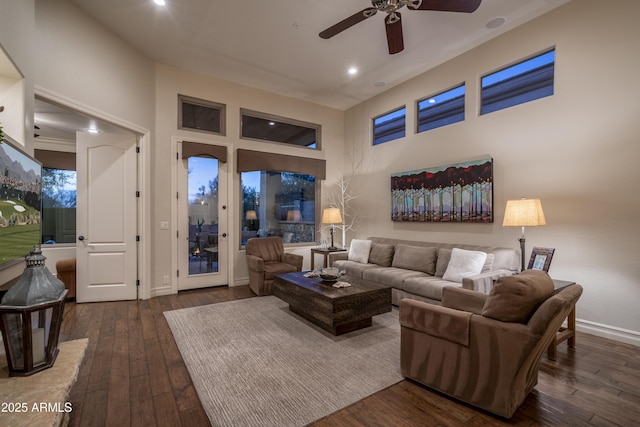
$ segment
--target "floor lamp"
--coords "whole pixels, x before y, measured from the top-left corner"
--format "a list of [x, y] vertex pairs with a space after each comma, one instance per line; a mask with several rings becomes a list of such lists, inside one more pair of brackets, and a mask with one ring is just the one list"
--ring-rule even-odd
[[323, 210], [322, 223], [325, 224], [330, 224], [331, 226], [330, 230], [331, 240], [331, 245], [327, 248], [330, 250], [337, 250], [337, 248], [334, 244], [334, 232], [335, 224], [342, 223], [342, 219], [340, 211], [338, 208], [326, 208]]
[[522, 234], [519, 240], [521, 252], [521, 271], [525, 270], [525, 226], [539, 226], [546, 225], [546, 223], [541, 203], [539, 199], [527, 199], [523, 198], [519, 200], [509, 200], [506, 205], [503, 226], [520, 226], [522, 229]]

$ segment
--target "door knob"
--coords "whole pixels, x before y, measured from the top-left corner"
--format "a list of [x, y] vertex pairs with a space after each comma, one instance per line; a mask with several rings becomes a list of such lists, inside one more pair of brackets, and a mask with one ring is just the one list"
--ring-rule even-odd
[[222, 236], [224, 238], [228, 237], [227, 236], [227, 233], [223, 233]]
[[80, 241], [84, 241], [85, 239], [85, 237], [81, 235], [81, 236], [78, 237], [79, 242]]

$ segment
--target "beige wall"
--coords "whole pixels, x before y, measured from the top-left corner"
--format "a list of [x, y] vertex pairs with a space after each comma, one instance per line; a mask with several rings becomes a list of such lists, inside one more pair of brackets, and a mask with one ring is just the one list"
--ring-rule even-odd
[[[550, 273], [554, 278], [577, 281], [586, 288], [576, 312], [582, 328], [621, 337], [640, 344], [640, 321], [637, 304], [640, 299], [640, 267], [636, 246], [640, 231], [636, 214], [640, 209], [638, 160], [640, 156], [640, 102], [635, 88], [640, 62], [637, 46], [640, 30], [635, 21], [640, 14], [640, 3], [627, 1], [604, 2], [580, 0], [568, 4], [452, 60], [346, 112], [345, 150], [352, 161], [347, 162], [362, 196], [355, 201], [363, 219], [354, 237], [377, 235], [436, 241], [480, 243], [517, 247], [520, 229], [501, 227], [506, 200], [525, 197], [542, 199], [548, 226], [527, 229], [527, 261], [532, 246], [556, 247]], [[390, 221], [390, 174], [488, 156], [494, 158], [494, 195], [495, 221], [492, 225], [466, 224], [394, 223]], [[556, 50], [555, 95], [484, 116], [478, 116], [478, 82], [481, 75], [553, 46]], [[464, 122], [415, 135], [415, 101], [461, 83], [467, 83], [466, 118]], [[370, 118], [405, 104], [407, 108], [407, 137], [381, 146], [371, 147]]]
[[[175, 227], [175, 193], [167, 190], [176, 184], [176, 173], [175, 144], [180, 140], [227, 145], [229, 154], [228, 231], [231, 263], [231, 284], [248, 284], [248, 274], [244, 250], [239, 250], [239, 217], [240, 183], [235, 162], [237, 148], [324, 159], [327, 159], [327, 176], [334, 177], [342, 170], [343, 111], [305, 102], [202, 75], [192, 73], [162, 65], [156, 65], [156, 146], [153, 153], [153, 163], [157, 168], [153, 180], [154, 185], [153, 216], [153, 232], [156, 237], [153, 270], [157, 278], [167, 275], [175, 279], [176, 259], [175, 232], [173, 227], [168, 230], [158, 230], [160, 221], [170, 221]], [[240, 139], [240, 108], [267, 113], [322, 125], [322, 151]], [[217, 136], [177, 128], [178, 106], [178, 94], [185, 95], [225, 104], [227, 121], [226, 136]], [[156, 279], [154, 286], [154, 294], [171, 293], [172, 286], [160, 285]], [[309, 247], [299, 247], [288, 251], [306, 255], [305, 264], [309, 263]]]
[[69, 99], [75, 103], [146, 129], [153, 129], [154, 119], [154, 63], [140, 55], [138, 51], [105, 29], [97, 22], [67, 0], [37, 0], [35, 13], [36, 27], [35, 83], [37, 87]]

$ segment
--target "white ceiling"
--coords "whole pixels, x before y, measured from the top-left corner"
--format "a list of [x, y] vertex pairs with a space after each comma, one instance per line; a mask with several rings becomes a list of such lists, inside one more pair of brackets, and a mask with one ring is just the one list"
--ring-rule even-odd
[[[371, 5], [370, 0], [166, 0], [166, 6], [160, 8], [151, 0], [70, 0], [75, 4], [154, 61], [338, 109], [346, 109], [432, 68], [494, 37], [568, 2], [570, 0], [484, 0], [474, 14], [461, 13], [402, 10], [405, 50], [395, 55], [388, 55], [383, 13], [379, 13], [330, 39], [320, 39], [318, 33], [347, 17]], [[495, 29], [488, 28], [487, 23], [497, 17], [505, 18], [505, 24]], [[356, 66], [360, 71], [355, 75], [348, 75], [347, 69]]]

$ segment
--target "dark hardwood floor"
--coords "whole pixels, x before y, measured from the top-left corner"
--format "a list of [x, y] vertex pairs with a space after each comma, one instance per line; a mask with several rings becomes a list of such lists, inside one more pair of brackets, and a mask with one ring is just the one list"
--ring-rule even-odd
[[[225, 287], [183, 292], [177, 295], [159, 297], [144, 301], [80, 304], [66, 303], [61, 336], [62, 341], [88, 337], [89, 343], [78, 379], [69, 397], [73, 407], [70, 417], [70, 426], [211, 426], [199, 401], [189, 375], [163, 315], [164, 311], [253, 297], [247, 286], [230, 288]], [[640, 420], [640, 348], [578, 332], [576, 349], [568, 349], [566, 343], [560, 345], [555, 363], [543, 357], [538, 385], [511, 419], [505, 420], [448, 398], [411, 381], [405, 380], [311, 424], [316, 427], [335, 426], [500, 426], [505, 425], [528, 426], [633, 426]]]

